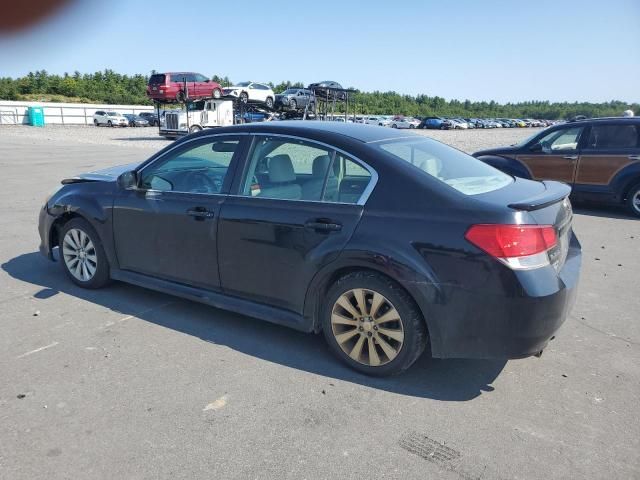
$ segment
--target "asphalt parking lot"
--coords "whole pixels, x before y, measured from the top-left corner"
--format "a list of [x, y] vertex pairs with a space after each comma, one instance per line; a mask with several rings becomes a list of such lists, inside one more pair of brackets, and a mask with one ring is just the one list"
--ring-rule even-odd
[[[0, 195], [0, 478], [23, 479], [101, 478], [328, 479], [366, 478], [511, 479], [640, 478], [640, 287], [640, 222], [619, 210], [575, 206], [574, 228], [583, 246], [583, 271], [575, 309], [542, 357], [511, 361], [435, 360], [423, 357], [404, 376], [376, 380], [353, 372], [333, 358], [321, 338], [121, 283], [96, 291], [81, 290], [66, 279], [60, 267], [38, 254], [37, 213], [47, 195], [66, 175], [141, 160], [168, 143], [150, 129], [44, 128], [0, 127], [0, 164], [4, 179]], [[423, 132], [467, 151], [512, 143], [532, 134], [532, 130]]]

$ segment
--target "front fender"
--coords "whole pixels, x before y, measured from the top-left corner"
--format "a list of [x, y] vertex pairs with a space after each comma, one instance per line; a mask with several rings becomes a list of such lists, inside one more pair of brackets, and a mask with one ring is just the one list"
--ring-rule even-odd
[[89, 222], [98, 235], [104, 248], [110, 264], [117, 265], [112, 239], [112, 224], [111, 213], [113, 201], [113, 191], [115, 187], [112, 182], [85, 182], [66, 185], [49, 199], [46, 206], [47, 214], [54, 218], [47, 233], [49, 240], [49, 248], [53, 247], [51, 240], [54, 230], [58, 228], [69, 218], [80, 217]]
[[511, 158], [494, 155], [481, 155], [476, 158], [500, 170], [509, 175], [527, 179], [531, 179], [531, 176], [527, 168], [520, 161]]

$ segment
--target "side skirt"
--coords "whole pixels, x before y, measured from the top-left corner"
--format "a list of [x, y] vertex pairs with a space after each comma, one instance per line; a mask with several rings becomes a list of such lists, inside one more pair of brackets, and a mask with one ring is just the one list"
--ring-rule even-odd
[[110, 275], [112, 279], [165, 293], [212, 306], [221, 309], [226, 310], [295, 329], [304, 332], [312, 332], [313, 324], [300, 315], [290, 311], [281, 309], [203, 289], [161, 279], [129, 271], [112, 268]]

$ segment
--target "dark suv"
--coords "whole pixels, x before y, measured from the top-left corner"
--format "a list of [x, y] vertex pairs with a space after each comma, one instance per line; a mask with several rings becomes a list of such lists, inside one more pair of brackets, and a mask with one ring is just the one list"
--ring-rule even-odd
[[509, 174], [524, 178], [540, 180], [544, 179], [559, 180], [573, 186], [572, 199], [611, 204], [624, 204], [635, 216], [640, 216], [640, 117], [613, 117], [609, 118], [585, 119], [552, 126], [514, 146], [498, 148], [476, 152], [473, 156]]
[[289, 88], [282, 93], [276, 95], [275, 102], [276, 107], [280, 107], [284, 109], [296, 110], [300, 108], [304, 108], [308, 106], [310, 110], [313, 110], [316, 102], [316, 98], [313, 92], [309, 89], [295, 88]]

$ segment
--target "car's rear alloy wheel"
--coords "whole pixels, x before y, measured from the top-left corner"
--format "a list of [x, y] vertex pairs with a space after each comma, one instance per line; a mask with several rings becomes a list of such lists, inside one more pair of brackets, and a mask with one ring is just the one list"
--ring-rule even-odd
[[360, 364], [374, 367], [383, 365], [393, 360], [401, 350], [404, 342], [404, 331], [402, 321], [397, 310], [389, 300], [380, 293], [360, 288], [347, 291], [339, 297], [333, 308], [331, 316], [332, 332], [341, 349], [352, 359]]
[[94, 119], [94, 124], [97, 128], [99, 125], [99, 123], [97, 119]]
[[96, 233], [86, 220], [77, 218], [65, 223], [60, 232], [60, 255], [64, 269], [73, 282], [85, 288], [98, 288], [109, 282], [109, 266], [102, 245]]
[[273, 98], [269, 97], [267, 97], [266, 102], [265, 101], [267, 107], [270, 109], [273, 108], [274, 103]]
[[339, 357], [353, 368], [365, 373], [382, 376], [400, 373], [412, 365], [424, 350], [427, 343], [427, 336], [425, 324], [421, 314], [412, 298], [398, 284], [384, 276], [373, 272], [363, 271], [349, 274], [337, 281], [327, 294], [328, 305], [323, 316], [323, 332], [331, 348]]
[[629, 192], [627, 201], [630, 212], [636, 216], [640, 216], [640, 184], [639, 184], [631, 188]]

